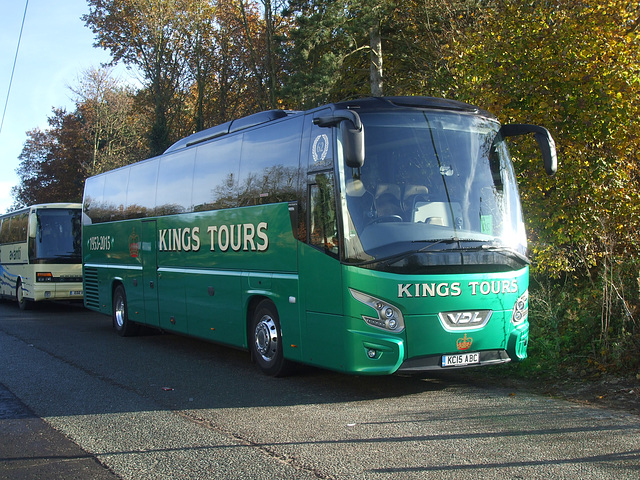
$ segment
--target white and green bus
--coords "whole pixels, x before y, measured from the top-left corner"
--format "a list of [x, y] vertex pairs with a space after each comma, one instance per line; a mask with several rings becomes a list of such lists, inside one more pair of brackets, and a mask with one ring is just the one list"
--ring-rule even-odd
[[34, 302], [44, 300], [82, 300], [82, 279], [81, 228], [82, 205], [77, 203], [50, 203], [27, 207], [0, 216], [0, 267], [1, 277], [0, 294], [4, 299], [15, 299], [22, 310], [27, 309]]
[[500, 125], [493, 115], [469, 104], [425, 97], [383, 97], [341, 102], [302, 112], [272, 110], [234, 120], [181, 139], [160, 156], [87, 179], [83, 209], [84, 300], [86, 307], [112, 316], [114, 329], [122, 336], [134, 335], [141, 324], [249, 350], [260, 368], [268, 375], [282, 375], [296, 362], [357, 374], [386, 374], [495, 364], [526, 359], [528, 338], [528, 270], [527, 245], [517, 185], [505, 137], [531, 133], [537, 138], [548, 175], [556, 171], [555, 145], [546, 128], [530, 125]]

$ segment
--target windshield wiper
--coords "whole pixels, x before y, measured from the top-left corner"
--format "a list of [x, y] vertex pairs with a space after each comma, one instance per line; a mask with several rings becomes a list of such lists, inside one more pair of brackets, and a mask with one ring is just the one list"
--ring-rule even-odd
[[[416, 251], [416, 253], [423, 252], [431, 248], [436, 245], [444, 243], [448, 244], [453, 243], [458, 243], [460, 246], [460, 239], [456, 237], [449, 238], [445, 238], [436, 240], [428, 240], [433, 242], [421, 248]], [[426, 242], [426, 240], [415, 240], [411, 243]]]

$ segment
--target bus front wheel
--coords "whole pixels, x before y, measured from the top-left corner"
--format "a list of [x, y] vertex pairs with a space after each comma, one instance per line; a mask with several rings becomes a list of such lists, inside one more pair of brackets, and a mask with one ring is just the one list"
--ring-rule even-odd
[[22, 284], [22, 283], [19, 279], [16, 286], [16, 298], [19, 308], [24, 311], [29, 309], [31, 305], [29, 301], [26, 298], [24, 294], [24, 290]]
[[113, 327], [120, 336], [132, 336], [137, 334], [139, 326], [133, 322], [130, 321], [128, 317], [128, 310], [125, 290], [122, 285], [118, 285], [114, 291], [113, 300]]
[[253, 314], [250, 329], [250, 348], [252, 356], [264, 374], [271, 376], [284, 376], [291, 372], [291, 363], [284, 358], [283, 354], [282, 337], [278, 313], [274, 304], [268, 300], [264, 300], [258, 304]]

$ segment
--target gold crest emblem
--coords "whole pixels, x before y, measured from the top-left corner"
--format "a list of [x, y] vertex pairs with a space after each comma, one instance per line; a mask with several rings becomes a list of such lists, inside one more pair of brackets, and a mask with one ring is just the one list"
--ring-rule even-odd
[[464, 337], [459, 338], [456, 343], [457, 345], [457, 349], [461, 351], [468, 350], [471, 346], [473, 342], [473, 338], [471, 337], [467, 337], [466, 333], [465, 332]]

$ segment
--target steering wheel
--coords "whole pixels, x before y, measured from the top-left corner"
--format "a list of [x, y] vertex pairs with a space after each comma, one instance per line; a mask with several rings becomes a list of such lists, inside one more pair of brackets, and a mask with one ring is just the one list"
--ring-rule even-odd
[[397, 222], [403, 222], [404, 220], [398, 215], [385, 215], [372, 219], [369, 223], [369, 225], [374, 224], [380, 223]]

